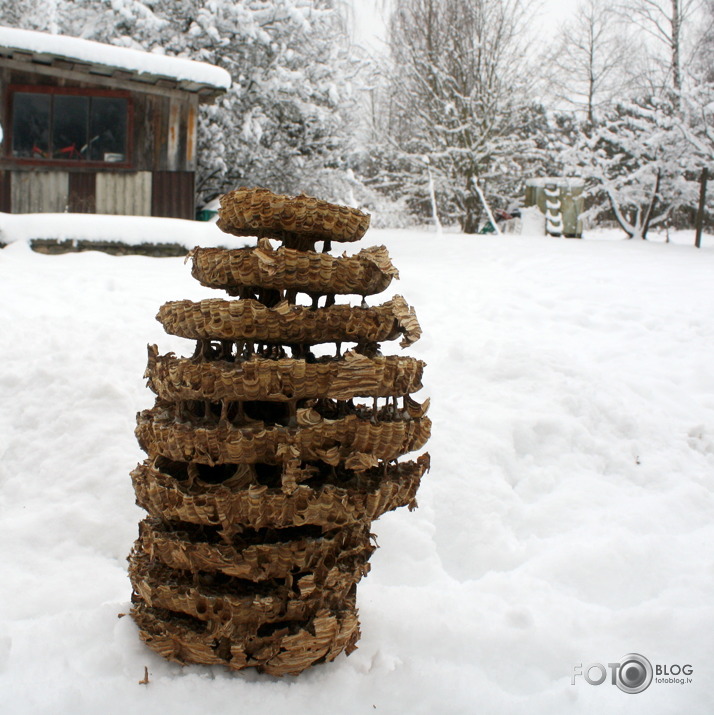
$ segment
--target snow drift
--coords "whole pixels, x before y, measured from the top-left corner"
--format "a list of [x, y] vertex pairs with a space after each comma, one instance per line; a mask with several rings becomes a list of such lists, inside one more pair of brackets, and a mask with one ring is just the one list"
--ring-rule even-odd
[[[386, 244], [403, 277], [386, 292], [409, 294], [425, 332], [409, 353], [427, 363], [428, 380], [418, 399], [432, 398], [432, 471], [423, 479], [417, 511], [388, 513], [373, 525], [380, 545], [357, 598], [363, 635], [356, 652], [293, 679], [168, 664], [141, 644], [128, 612], [130, 591], [126, 560], [142, 511], [135, 506], [129, 473], [142, 456], [133, 434], [135, 413], [151, 404], [143, 379], [147, 342], [186, 355], [188, 341], [165, 335], [153, 316], [166, 299], [200, 300], [213, 294], [196, 283], [180, 260], [86, 253], [51, 256], [36, 255], [19, 239], [0, 252], [0, 283], [4, 320], [0, 382], [0, 524], [2, 560], [0, 611], [0, 688], [6, 713], [193, 713], [197, 712], [306, 713], [493, 713], [712, 712], [714, 697], [709, 683], [713, 659], [714, 427], [714, 293], [714, 253], [708, 248], [638, 242], [574, 241], [529, 237], [474, 237], [374, 231], [374, 241]], [[654, 683], [641, 694], [627, 695], [607, 681], [598, 687], [572, 676], [576, 665], [613, 662], [634, 650], [659, 665], [692, 664], [692, 683]]]

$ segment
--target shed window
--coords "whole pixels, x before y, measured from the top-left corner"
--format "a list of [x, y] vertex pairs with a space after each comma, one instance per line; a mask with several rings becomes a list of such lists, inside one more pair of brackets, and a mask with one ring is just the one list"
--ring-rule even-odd
[[127, 159], [127, 139], [128, 101], [126, 97], [16, 91], [13, 96], [12, 137], [12, 156], [18, 158], [44, 160], [87, 161], [106, 163], [124, 163]]

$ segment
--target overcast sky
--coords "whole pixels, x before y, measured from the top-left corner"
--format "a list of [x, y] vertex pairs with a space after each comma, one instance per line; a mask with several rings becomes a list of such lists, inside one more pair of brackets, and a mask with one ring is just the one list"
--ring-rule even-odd
[[[378, 47], [385, 39], [385, 22], [388, 12], [384, 9], [389, 6], [389, 0], [350, 0], [354, 20], [355, 40], [361, 43]], [[572, 15], [581, 0], [535, 0], [531, 4], [535, 7], [540, 3], [542, 7], [539, 21], [544, 27], [549, 26], [557, 28]]]

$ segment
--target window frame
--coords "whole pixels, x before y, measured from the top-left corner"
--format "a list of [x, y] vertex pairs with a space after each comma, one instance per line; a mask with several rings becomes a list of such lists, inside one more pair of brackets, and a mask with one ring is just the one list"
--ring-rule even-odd
[[[134, 104], [131, 93], [127, 91], [95, 88], [85, 88], [38, 85], [13, 84], [7, 87], [7, 125], [5, 135], [5, 160], [21, 165], [67, 168], [131, 168], [133, 164], [133, 148]], [[50, 95], [76, 96], [125, 99], [127, 111], [126, 122], [126, 147], [125, 160], [120, 162], [108, 162], [97, 160], [77, 160], [58, 158], [30, 157], [17, 157], [13, 155], [14, 103], [15, 93], [29, 93]], [[51, 129], [52, 113], [51, 111], [49, 129]]]

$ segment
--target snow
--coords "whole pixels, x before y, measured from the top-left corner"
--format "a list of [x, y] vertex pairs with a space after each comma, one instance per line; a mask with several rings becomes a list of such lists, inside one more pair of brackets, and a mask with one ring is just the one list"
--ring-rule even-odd
[[6, 27], [0, 27], [0, 47], [52, 55], [68, 59], [119, 68], [141, 74], [145, 73], [158, 76], [191, 82], [227, 90], [231, 84], [230, 74], [226, 70], [207, 63], [110, 45], [80, 38]]
[[532, 178], [526, 179], [525, 186], [540, 187], [544, 188], [550, 185], [555, 185], [561, 188], [570, 189], [582, 189], [585, 183], [583, 179], [575, 177], [534, 177]]
[[545, 216], [536, 205], [522, 208], [520, 217], [521, 227], [520, 232], [527, 235], [545, 236]]
[[[714, 711], [711, 671], [714, 655], [714, 374], [710, 366], [714, 348], [714, 237], [703, 247], [638, 241], [568, 240], [531, 236], [483, 236], [371, 230], [362, 244], [386, 244], [403, 278], [372, 303], [400, 292], [416, 307], [425, 335], [406, 352], [428, 362], [420, 398], [432, 397], [432, 470], [422, 481], [418, 510], [390, 512], [374, 524], [380, 547], [372, 559], [372, 572], [357, 587], [363, 638], [354, 654], [286, 679], [167, 663], [143, 646], [128, 616], [130, 590], [125, 561], [143, 513], [134, 503], [129, 472], [142, 457], [133, 435], [135, 412], [152, 403], [142, 378], [148, 344], [190, 355], [190, 342], [165, 335], [153, 316], [165, 300], [217, 296], [193, 280], [182, 260], [86, 253], [51, 256], [36, 254], [20, 238], [0, 252], [0, 293], [3, 309], [0, 433], [0, 690], [7, 715], [237, 712], [306, 715], [369, 713], [708, 713]], [[659, 665], [692, 664], [692, 684], [654, 683], [642, 693], [629, 696], [607, 682], [597, 687], [571, 678], [575, 664], [613, 663], [634, 650]], [[199, 243], [208, 226], [193, 223]], [[150, 684], [140, 684], [147, 666]]]
[[62, 213], [9, 214], [0, 212], [0, 243], [26, 242], [35, 239], [118, 241], [131, 245], [146, 243], [175, 243], [191, 249], [198, 243], [203, 246], [221, 246], [235, 248], [245, 245], [246, 241], [229, 235], [219, 230], [214, 222], [198, 222], [172, 218]]

